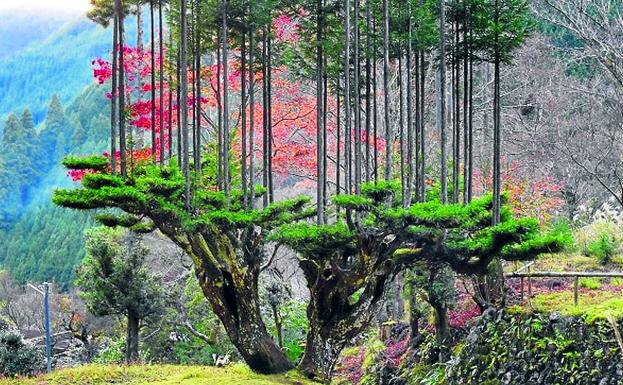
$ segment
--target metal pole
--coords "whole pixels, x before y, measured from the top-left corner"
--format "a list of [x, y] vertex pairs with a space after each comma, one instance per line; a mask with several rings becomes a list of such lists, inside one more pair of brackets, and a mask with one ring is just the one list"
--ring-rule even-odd
[[51, 337], [50, 326], [49, 303], [49, 285], [47, 282], [43, 284], [45, 289], [44, 300], [45, 326], [46, 336], [46, 346], [47, 368], [47, 372], [50, 373], [51, 371]]

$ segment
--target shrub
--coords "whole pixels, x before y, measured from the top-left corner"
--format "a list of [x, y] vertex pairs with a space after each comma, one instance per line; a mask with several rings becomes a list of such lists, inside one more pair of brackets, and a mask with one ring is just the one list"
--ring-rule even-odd
[[576, 240], [580, 249], [584, 255], [597, 258], [600, 263], [604, 264], [609, 262], [619, 250], [623, 243], [621, 227], [617, 222], [605, 219], [598, 219], [579, 229], [576, 233]]
[[119, 338], [113, 339], [107, 338], [103, 343], [104, 347], [102, 348], [94, 359], [94, 363], [103, 364], [120, 363], [124, 361], [125, 355], [124, 350], [125, 342], [123, 338]]
[[19, 335], [11, 333], [7, 333], [0, 337], [0, 375], [6, 377], [25, 376], [29, 376], [33, 375], [41, 369], [41, 358], [39, 353], [36, 348], [25, 344]]
[[596, 257], [601, 264], [607, 264], [612, 258], [617, 250], [619, 245], [617, 241], [612, 237], [607, 234], [603, 233], [599, 235], [599, 238], [594, 240], [589, 243], [587, 249], [590, 256]]

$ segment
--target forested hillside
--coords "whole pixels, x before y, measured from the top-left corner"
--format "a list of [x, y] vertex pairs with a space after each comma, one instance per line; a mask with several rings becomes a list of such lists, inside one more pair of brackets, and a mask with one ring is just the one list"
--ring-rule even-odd
[[[91, 62], [95, 58], [106, 55], [110, 48], [109, 31], [88, 21], [84, 16], [74, 12], [42, 14], [33, 9], [31, 13], [0, 9], [0, 13], [6, 17], [2, 28], [16, 27], [5, 35], [16, 38], [2, 39], [4, 55], [0, 55], [0, 139], [0, 228], [0, 266], [9, 269], [19, 280], [54, 280], [66, 287], [72, 281], [74, 266], [84, 256], [82, 234], [89, 222], [88, 215], [71, 213], [52, 207], [49, 199], [54, 188], [72, 184], [58, 161], [67, 154], [101, 152], [106, 148], [105, 140], [110, 118], [110, 106], [105, 96], [94, 87]], [[38, 27], [22, 34], [21, 22], [28, 18]]]

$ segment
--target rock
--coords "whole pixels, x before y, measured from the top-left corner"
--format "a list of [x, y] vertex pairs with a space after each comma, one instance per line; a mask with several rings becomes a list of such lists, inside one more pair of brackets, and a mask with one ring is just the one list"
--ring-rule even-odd
[[549, 317], [550, 322], [554, 323], [555, 322], [559, 321], [561, 318], [561, 314], [557, 312], [552, 312]]

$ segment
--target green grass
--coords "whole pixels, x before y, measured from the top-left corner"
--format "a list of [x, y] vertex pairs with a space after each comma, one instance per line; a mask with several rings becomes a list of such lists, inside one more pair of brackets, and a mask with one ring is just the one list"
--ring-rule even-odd
[[254, 373], [244, 365], [234, 365], [224, 368], [197, 366], [153, 365], [135, 365], [127, 366], [91, 364], [69, 369], [61, 369], [50, 374], [32, 378], [8, 379], [0, 380], [0, 385], [103, 385], [113, 384], [136, 385], [287, 385], [306, 385], [317, 384], [306, 379], [294, 371], [283, 375], [260, 375]]
[[574, 305], [573, 291], [557, 292], [537, 295], [531, 300], [535, 311], [545, 313], [558, 312], [565, 316], [575, 316], [584, 317], [589, 324], [597, 320], [604, 320], [611, 316], [617, 319], [623, 319], [623, 298], [617, 293], [605, 291], [596, 291], [589, 295], [580, 293], [578, 306]]

